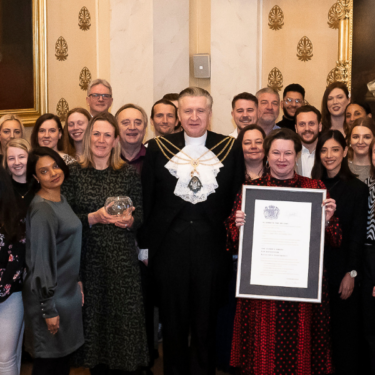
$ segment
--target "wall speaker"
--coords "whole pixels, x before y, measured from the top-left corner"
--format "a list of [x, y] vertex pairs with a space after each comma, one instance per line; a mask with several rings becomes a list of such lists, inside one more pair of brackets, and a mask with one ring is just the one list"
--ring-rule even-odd
[[194, 72], [194, 77], [197, 78], [210, 78], [211, 69], [210, 64], [210, 55], [208, 54], [195, 54], [194, 56], [193, 54]]

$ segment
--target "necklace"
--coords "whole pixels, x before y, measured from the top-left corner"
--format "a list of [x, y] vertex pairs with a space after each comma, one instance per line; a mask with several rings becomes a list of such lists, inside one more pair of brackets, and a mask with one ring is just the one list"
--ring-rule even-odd
[[28, 189], [26, 193], [22, 195], [21, 193], [17, 191], [17, 192], [21, 197], [23, 200], [27, 194], [28, 194], [31, 189], [30, 187], [29, 191]]
[[[223, 162], [225, 160], [233, 146], [235, 139], [231, 137], [227, 137], [225, 138], [214, 146], [203, 153], [202, 155], [195, 159], [176, 146], [171, 142], [163, 137], [156, 137], [155, 140], [163, 154], [167, 159], [175, 164], [180, 165], [192, 165], [191, 179], [188, 185], [189, 189], [195, 193], [197, 193], [203, 186], [199, 178], [199, 173], [197, 169], [199, 165], [212, 166], [216, 165]], [[213, 150], [225, 141], [227, 141], [222, 150], [216, 155], [210, 158], [203, 161], [201, 159], [208, 153]], [[187, 157], [187, 159], [182, 157], [175, 153], [171, 151], [163, 141], [168, 143], [176, 149], [182, 154]], [[223, 158], [219, 161], [215, 161], [216, 160], [227, 150], [227, 151]], [[183, 162], [178, 162], [171, 159], [175, 157]], [[167, 155], [168, 152], [171, 156], [172, 154], [172, 158]], [[214, 161], [211, 164], [207, 162]]]
[[261, 177], [263, 173], [263, 165], [260, 170], [258, 172], [256, 177], [254, 178], [253, 179], [249, 173], [248, 174], [246, 168], [245, 170], [245, 178], [249, 180], [253, 180], [257, 179]]

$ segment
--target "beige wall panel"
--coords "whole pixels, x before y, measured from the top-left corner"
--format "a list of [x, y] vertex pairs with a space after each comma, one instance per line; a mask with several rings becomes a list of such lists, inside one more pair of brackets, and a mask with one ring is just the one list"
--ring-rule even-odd
[[[310, 1], [302, 0], [263, 0], [263, 30], [262, 49], [263, 53], [262, 74], [262, 86], [267, 86], [269, 73], [275, 66], [283, 73], [283, 88], [280, 95], [288, 84], [295, 83], [301, 84], [306, 89], [306, 101], [320, 109], [322, 96], [326, 87], [326, 79], [329, 72], [336, 64], [338, 49], [338, 31], [328, 28], [328, 11], [335, 1], [319, 0]], [[302, 36], [307, 36], [313, 43], [313, 56], [311, 60], [306, 62], [300, 61], [297, 57], [297, 45]], [[284, 25], [281, 30], [275, 31], [270, 29], [268, 25], [268, 14], [274, 5], [279, 5], [284, 14]]]
[[[164, 0], [154, 0], [153, 29], [154, 45], [154, 101], [160, 100], [165, 93], [178, 92], [189, 86], [189, 0], [180, 0], [176, 1]], [[151, 109], [146, 109], [149, 114]]]
[[211, 90], [210, 79], [204, 79], [194, 78], [193, 54], [204, 53], [211, 54], [211, 0], [190, 0], [189, 12], [190, 38], [189, 46], [190, 64], [190, 76], [189, 85], [201, 87], [209, 91]]
[[[48, 0], [47, 7], [47, 22], [48, 32], [47, 36], [48, 54], [48, 74], [49, 108], [50, 112], [56, 113], [56, 106], [61, 97], [66, 99], [70, 108], [78, 106], [86, 107], [85, 100], [86, 96], [86, 92], [81, 89], [79, 85], [79, 76], [82, 68], [86, 66], [90, 70], [93, 79], [96, 78], [96, 10], [96, 4], [95, 0], [66, 0], [62, 1]], [[68, 46], [68, 58], [64, 61], [58, 61], [55, 56], [55, 43], [60, 36], [64, 37]], [[79, 28], [78, 23], [79, 10], [85, 5], [91, 14], [91, 26], [89, 30], [84, 31]]]
[[151, 108], [153, 101], [153, 2], [148, 0], [111, 0], [110, 46], [111, 60], [111, 78], [113, 89], [114, 102], [112, 112], [114, 113], [123, 105], [131, 102], [139, 105], [146, 109]]
[[256, 0], [251, 1], [245, 0], [212, 0], [211, 5], [212, 10], [211, 29], [211, 93], [214, 99], [212, 129], [218, 133], [229, 134], [234, 130], [235, 126], [232, 122], [231, 113], [231, 102], [234, 96], [245, 91], [255, 94], [259, 87], [260, 75], [260, 62], [259, 41], [261, 37], [260, 32], [260, 1]]
[[111, 16], [110, 7], [110, 0], [96, 0], [96, 19], [98, 20], [96, 30], [97, 35], [96, 40], [97, 40], [96, 53], [97, 54], [96, 61], [97, 66], [96, 73], [94, 79], [98, 77], [103, 78], [111, 82], [110, 69], [110, 20]]

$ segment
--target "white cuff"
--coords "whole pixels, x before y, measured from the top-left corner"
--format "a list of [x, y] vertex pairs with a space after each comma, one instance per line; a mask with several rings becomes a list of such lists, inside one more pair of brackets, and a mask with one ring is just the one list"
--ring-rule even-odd
[[148, 259], [148, 249], [139, 249], [138, 257], [139, 261], [143, 261]]

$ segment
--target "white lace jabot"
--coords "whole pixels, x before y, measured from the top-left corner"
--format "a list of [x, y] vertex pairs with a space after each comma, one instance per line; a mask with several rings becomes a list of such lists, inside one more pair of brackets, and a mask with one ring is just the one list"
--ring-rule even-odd
[[[185, 147], [172, 158], [165, 166], [173, 176], [175, 176], [178, 180], [174, 192], [174, 194], [191, 203], [194, 204], [207, 200], [208, 195], [212, 194], [218, 186], [216, 179], [216, 177], [223, 165], [213, 152], [208, 150], [205, 146], [205, 144], [207, 137], [207, 132], [201, 137], [193, 138], [184, 133], [185, 141]], [[199, 191], [194, 192], [189, 188], [189, 184], [192, 179], [191, 173], [194, 169], [192, 165], [186, 161], [189, 159], [185, 154], [189, 155], [193, 159], [199, 159], [199, 162], [203, 163], [207, 160], [207, 165], [199, 164], [196, 168], [197, 173], [193, 175], [198, 177], [202, 185]], [[204, 157], [200, 157], [205, 153]]]

